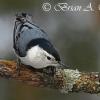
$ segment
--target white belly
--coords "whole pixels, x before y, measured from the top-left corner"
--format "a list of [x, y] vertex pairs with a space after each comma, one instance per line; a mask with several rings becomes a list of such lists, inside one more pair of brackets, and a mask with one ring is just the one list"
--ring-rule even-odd
[[44, 59], [41, 57], [41, 50], [39, 49], [41, 49], [38, 45], [34, 47], [33, 47], [27, 51], [27, 55], [24, 57], [20, 57], [21, 62], [26, 65], [29, 65], [35, 68], [37, 68], [37, 69], [46, 67], [45, 62], [46, 61], [43, 62]]

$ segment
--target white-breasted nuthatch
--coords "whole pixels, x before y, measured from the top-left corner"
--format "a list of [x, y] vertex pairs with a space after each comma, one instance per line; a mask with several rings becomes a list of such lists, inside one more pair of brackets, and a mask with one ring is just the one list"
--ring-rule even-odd
[[29, 16], [29, 15], [25, 13], [21, 13], [21, 14], [16, 15], [16, 19], [14, 28], [13, 43], [13, 47], [18, 58], [23, 64], [32, 66], [32, 67], [37, 69], [44, 68], [48, 66], [53, 66], [55, 67], [60, 66], [64, 66], [63, 63], [61, 63], [60, 57], [57, 51], [50, 41], [47, 34], [40, 28], [32, 23], [31, 16]]

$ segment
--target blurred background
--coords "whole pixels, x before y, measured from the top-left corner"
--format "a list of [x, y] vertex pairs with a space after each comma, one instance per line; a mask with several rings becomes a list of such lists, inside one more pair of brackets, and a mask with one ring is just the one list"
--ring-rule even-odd
[[[14, 26], [15, 14], [18, 12], [27, 12], [32, 14], [34, 18], [32, 18], [34, 23], [39, 26], [47, 32], [53, 43], [55, 45], [59, 52], [63, 61], [72, 68], [74, 69], [78, 69], [81, 71], [100, 71], [100, 11], [97, 9], [99, 4], [100, 4], [99, 0], [48, 0], [0, 0], [0, 58], [5, 59], [16, 59], [16, 58], [13, 51], [13, 42], [12, 44], [13, 36], [13, 30]], [[18, 82], [14, 80], [10, 80], [0, 79], [0, 100], [52, 100], [50, 99], [55, 100], [55, 99], [60, 100], [75, 100], [73, 99], [82, 100], [100, 100], [100, 96], [87, 94], [83, 93], [74, 93], [66, 95], [62, 94], [58, 91], [45, 88], [35, 88], [31, 86], [27, 86], [26, 84]], [[69, 4], [70, 5], [82, 5], [83, 7], [87, 6], [91, 1], [94, 10], [96, 10], [93, 12], [84, 12], [82, 11], [78, 12], [64, 11], [66, 12], [61, 11], [56, 12], [52, 7], [56, 4], [61, 2], [65, 2]], [[47, 2], [51, 4], [51, 10], [47, 12], [42, 9], [43, 2], [44, 3]]]

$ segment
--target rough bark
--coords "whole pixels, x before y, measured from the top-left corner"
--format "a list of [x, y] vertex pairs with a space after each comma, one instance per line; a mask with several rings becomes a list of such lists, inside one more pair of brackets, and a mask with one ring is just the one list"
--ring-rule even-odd
[[20, 74], [19, 76], [16, 70], [16, 65], [17, 67], [16, 61], [0, 60], [0, 76], [7, 79], [12, 79], [20, 81], [29, 84], [27, 85], [31, 85], [35, 87], [46, 87], [50, 88], [57, 89], [64, 93], [75, 92], [82, 92], [94, 94], [100, 93], [100, 73], [98, 72], [79, 72], [78, 70], [66, 69], [56, 69], [56, 71], [54, 75], [55, 76], [46, 75], [44, 78], [44, 74], [41, 70], [37, 70], [27, 67], [29, 66], [21, 65]]

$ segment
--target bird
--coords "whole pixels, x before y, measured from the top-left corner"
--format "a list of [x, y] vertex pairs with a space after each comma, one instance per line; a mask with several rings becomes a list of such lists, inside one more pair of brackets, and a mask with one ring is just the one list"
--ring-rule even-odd
[[38, 26], [33, 23], [32, 20], [32, 16], [27, 13], [23, 12], [25, 13], [20, 13], [16, 14], [15, 25], [14, 24], [13, 39], [13, 47], [18, 60], [17, 60], [18, 62], [17, 69], [20, 69], [20, 63], [25, 64], [23, 65], [28, 65], [36, 69], [40, 69], [47, 68], [48, 66], [59, 67], [57, 66], [61, 67], [65, 67], [66, 65], [62, 63], [61, 58], [60, 60], [60, 56], [57, 50], [51, 42], [51, 40], [49, 38], [48, 34], [42, 29]]

